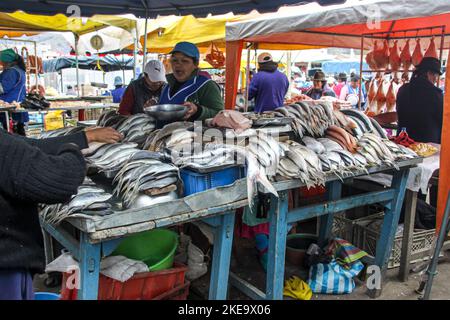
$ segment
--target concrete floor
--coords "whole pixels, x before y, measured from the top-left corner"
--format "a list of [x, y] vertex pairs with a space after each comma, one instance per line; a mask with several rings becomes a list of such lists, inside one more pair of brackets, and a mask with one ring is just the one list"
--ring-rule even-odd
[[[236, 247], [232, 259], [231, 266], [231, 270], [240, 277], [250, 282], [261, 290], [264, 290], [266, 275], [257, 258], [252, 240], [236, 239]], [[407, 282], [400, 282], [397, 277], [398, 275], [398, 268], [388, 270], [382, 293], [378, 299], [385, 300], [416, 300], [420, 297], [415, 291], [420, 282], [420, 274], [416, 273], [411, 273]], [[447, 251], [441, 259], [438, 265], [438, 273], [435, 278], [433, 284], [431, 299], [450, 300], [450, 251]], [[372, 300], [365, 294], [366, 290], [365, 284], [357, 281], [357, 286], [353, 293], [344, 295], [313, 295], [313, 300]], [[191, 283], [189, 299], [196, 300], [202, 300], [207, 299], [208, 295], [209, 281], [209, 273]], [[286, 263], [285, 275], [286, 279], [295, 274], [305, 280], [307, 276], [307, 271], [299, 267]], [[44, 282], [46, 275], [38, 275], [35, 279], [35, 287], [36, 291], [59, 292], [59, 288], [50, 289], [45, 287]], [[229, 299], [238, 300], [248, 300], [249, 298], [231, 286], [229, 288]]]

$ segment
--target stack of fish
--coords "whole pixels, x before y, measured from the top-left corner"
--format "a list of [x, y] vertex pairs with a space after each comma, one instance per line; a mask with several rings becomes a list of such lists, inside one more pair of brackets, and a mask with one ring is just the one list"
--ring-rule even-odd
[[358, 147], [357, 143], [357, 139], [353, 137], [354, 136], [342, 128], [337, 126], [332, 125], [327, 128], [326, 133], [326, 138], [328, 138], [334, 141], [340, 145], [343, 149], [349, 151], [350, 153], [354, 153], [356, 152]]
[[133, 142], [137, 143], [139, 147], [142, 147], [150, 133], [154, 130], [156, 126], [155, 124], [156, 120], [152, 117], [148, 115], [144, 114], [136, 114], [129, 117], [119, 125], [116, 127], [117, 131], [124, 135], [123, 142]]
[[278, 171], [278, 175], [285, 178], [294, 178], [299, 179], [309, 187], [316, 185], [323, 185], [325, 182], [325, 176], [322, 170], [321, 161], [315, 152], [308, 148], [300, 144], [293, 141], [288, 141], [284, 143], [286, 150], [286, 156], [281, 159]]
[[157, 129], [150, 134], [143, 145], [143, 150], [156, 151], [160, 151], [166, 148], [172, 148], [175, 146], [179, 146], [187, 144], [191, 144], [194, 140], [196, 136], [195, 132], [188, 130], [194, 127], [193, 122], [175, 122], [165, 126], [161, 129]]
[[102, 172], [115, 171], [119, 170], [132, 155], [140, 151], [137, 147], [137, 143], [117, 143], [115, 144], [105, 144], [101, 145], [92, 153], [86, 156], [86, 161], [90, 166], [98, 169]]
[[276, 175], [281, 158], [285, 155], [285, 149], [283, 145], [282, 145], [270, 135], [259, 132], [254, 136], [250, 137], [248, 146], [246, 148], [257, 160], [262, 169], [261, 169], [268, 177]]
[[61, 129], [43, 132], [39, 135], [39, 138], [42, 139], [55, 137], [59, 137], [77, 133], [78, 132], [82, 131], [85, 129], [82, 127], [67, 127]]
[[387, 139], [387, 135], [384, 129], [379, 125], [377, 121], [372, 118], [370, 118], [365, 114], [359, 110], [351, 109], [345, 109], [340, 112], [348, 117], [356, 126], [353, 131], [358, 139], [364, 134], [367, 133], [371, 133], [376, 135], [384, 139]]
[[358, 152], [365, 157], [369, 165], [380, 165], [384, 164], [398, 168], [397, 167], [394, 161], [401, 159], [410, 159], [418, 156], [409, 149], [391, 142], [387, 139], [383, 139], [373, 134], [369, 133], [365, 133], [358, 142], [358, 143], [361, 148]]
[[217, 147], [211, 144], [206, 144], [204, 148], [200, 145], [191, 144], [193, 145], [185, 145], [188, 147], [181, 150], [177, 148], [171, 152], [171, 159], [174, 164], [181, 168], [188, 167], [195, 169], [203, 169], [203, 170], [216, 168], [222, 166], [235, 164], [235, 159], [231, 155], [226, 145], [219, 147]]
[[294, 119], [292, 126], [297, 135], [301, 138], [306, 133], [313, 137], [322, 136], [328, 127], [334, 124], [334, 118], [332, 112], [332, 107], [329, 102], [302, 101], [297, 103], [277, 108], [274, 112], [280, 116], [289, 117]]
[[[116, 185], [113, 193], [122, 197], [124, 206], [128, 208], [134, 208], [142, 206], [146, 206], [161, 202], [172, 200], [178, 198], [174, 191], [178, 190], [176, 185], [179, 180], [179, 171], [177, 167], [171, 164], [162, 162], [153, 152], [141, 151], [131, 157], [128, 161], [117, 174], [113, 181]], [[147, 196], [143, 195], [144, 191]]]
[[52, 225], [57, 225], [66, 219], [72, 217], [77, 217], [90, 218], [94, 215], [105, 215], [113, 213], [112, 206], [109, 202], [113, 196], [109, 193], [106, 193], [105, 190], [95, 186], [89, 185], [83, 185], [78, 188], [78, 193], [71, 198], [70, 202], [64, 204], [46, 205], [40, 212], [41, 218], [46, 222]]
[[97, 126], [102, 127], [111, 127], [117, 129], [117, 127], [121, 125], [124, 121], [128, 119], [128, 117], [124, 115], [119, 114], [114, 110], [110, 111], [106, 111], [102, 113], [97, 121]]

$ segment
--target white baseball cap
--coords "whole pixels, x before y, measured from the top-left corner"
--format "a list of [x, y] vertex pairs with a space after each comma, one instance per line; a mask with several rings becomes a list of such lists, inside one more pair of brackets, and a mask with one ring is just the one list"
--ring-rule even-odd
[[267, 52], [265, 52], [261, 53], [258, 57], [258, 63], [264, 63], [273, 61], [272, 55], [271, 54]]
[[146, 63], [146, 64], [144, 68], [144, 72], [152, 82], [166, 82], [165, 68], [162, 62], [158, 60], [151, 60]]

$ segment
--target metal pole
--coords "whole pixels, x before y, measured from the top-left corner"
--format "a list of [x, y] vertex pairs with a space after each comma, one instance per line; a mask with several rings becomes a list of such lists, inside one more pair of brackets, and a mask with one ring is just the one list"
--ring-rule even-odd
[[245, 97], [244, 112], [247, 112], [248, 110], [248, 103], [249, 105], [248, 98], [249, 94], [250, 72], [250, 59], [251, 49], [251, 45], [249, 44], [247, 48], [247, 57], [246, 74], [246, 78]]
[[60, 70], [61, 84], [61, 93], [63, 93], [64, 92], [63, 79], [62, 69]]
[[450, 202], [450, 191], [447, 197], [447, 202], [445, 210], [444, 215], [438, 237], [434, 253], [427, 271], [426, 272], [426, 279], [425, 289], [423, 297], [423, 300], [429, 300], [432, 285], [434, 277], [436, 274], [437, 265], [440, 251], [441, 251], [445, 236], [449, 231], [449, 224]]
[[136, 26], [135, 33], [134, 43], [133, 58], [134, 59], [133, 66], [133, 79], [136, 79], [136, 75], [137, 59], [138, 44], [139, 34], [138, 28]]
[[35, 69], [36, 67], [35, 71], [36, 85], [36, 91], [37, 89], [39, 93], [38, 84], [38, 76], [39, 72], [38, 63], [37, 48], [37, 44], [38, 43], [34, 42], [35, 59]]
[[292, 84], [291, 75], [291, 67], [292, 61], [291, 51], [288, 51], [287, 54], [287, 61], [286, 76], [288, 77], [289, 85], [288, 94], [288, 98], [292, 97], [291, 96], [291, 82]]
[[144, 43], [143, 54], [143, 58], [142, 73], [143, 71], [146, 63], [147, 45], [147, 33], [148, 15], [148, 10], [146, 9], [145, 25], [144, 34]]
[[358, 99], [359, 97], [358, 105], [358, 109], [361, 110], [362, 108], [361, 97], [362, 99], [362, 87], [363, 79], [362, 81], [363, 67], [363, 63], [364, 45], [364, 35], [362, 35], [361, 39], [361, 43], [360, 60], [360, 81], [359, 90], [359, 94]]
[[78, 46], [79, 36], [76, 34], [74, 34], [75, 38], [75, 45], [76, 63], [76, 72], [77, 90], [77, 96], [80, 97], [80, 91], [81, 89], [79, 81], [79, 69], [78, 52]]

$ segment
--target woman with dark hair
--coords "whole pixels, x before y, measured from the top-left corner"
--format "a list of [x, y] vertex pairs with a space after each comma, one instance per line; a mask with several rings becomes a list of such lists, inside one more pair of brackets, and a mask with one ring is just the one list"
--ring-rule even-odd
[[14, 101], [18, 102], [22, 102], [24, 100], [26, 93], [25, 84], [26, 80], [25, 69], [25, 65], [22, 57], [15, 52], [15, 51], [11, 49], [7, 49], [0, 52], [0, 64], [4, 70], [0, 75], [0, 100], [10, 103]]
[[220, 88], [213, 80], [209, 79], [200, 73], [199, 66], [200, 53], [197, 47], [193, 44], [189, 42], [179, 42], [171, 52], [171, 58], [170, 62], [174, 73], [167, 75], [167, 84], [162, 91], [159, 104], [183, 104], [187, 106], [188, 110], [184, 119], [189, 121], [202, 120], [213, 117], [224, 108], [224, 103], [222, 99]]

